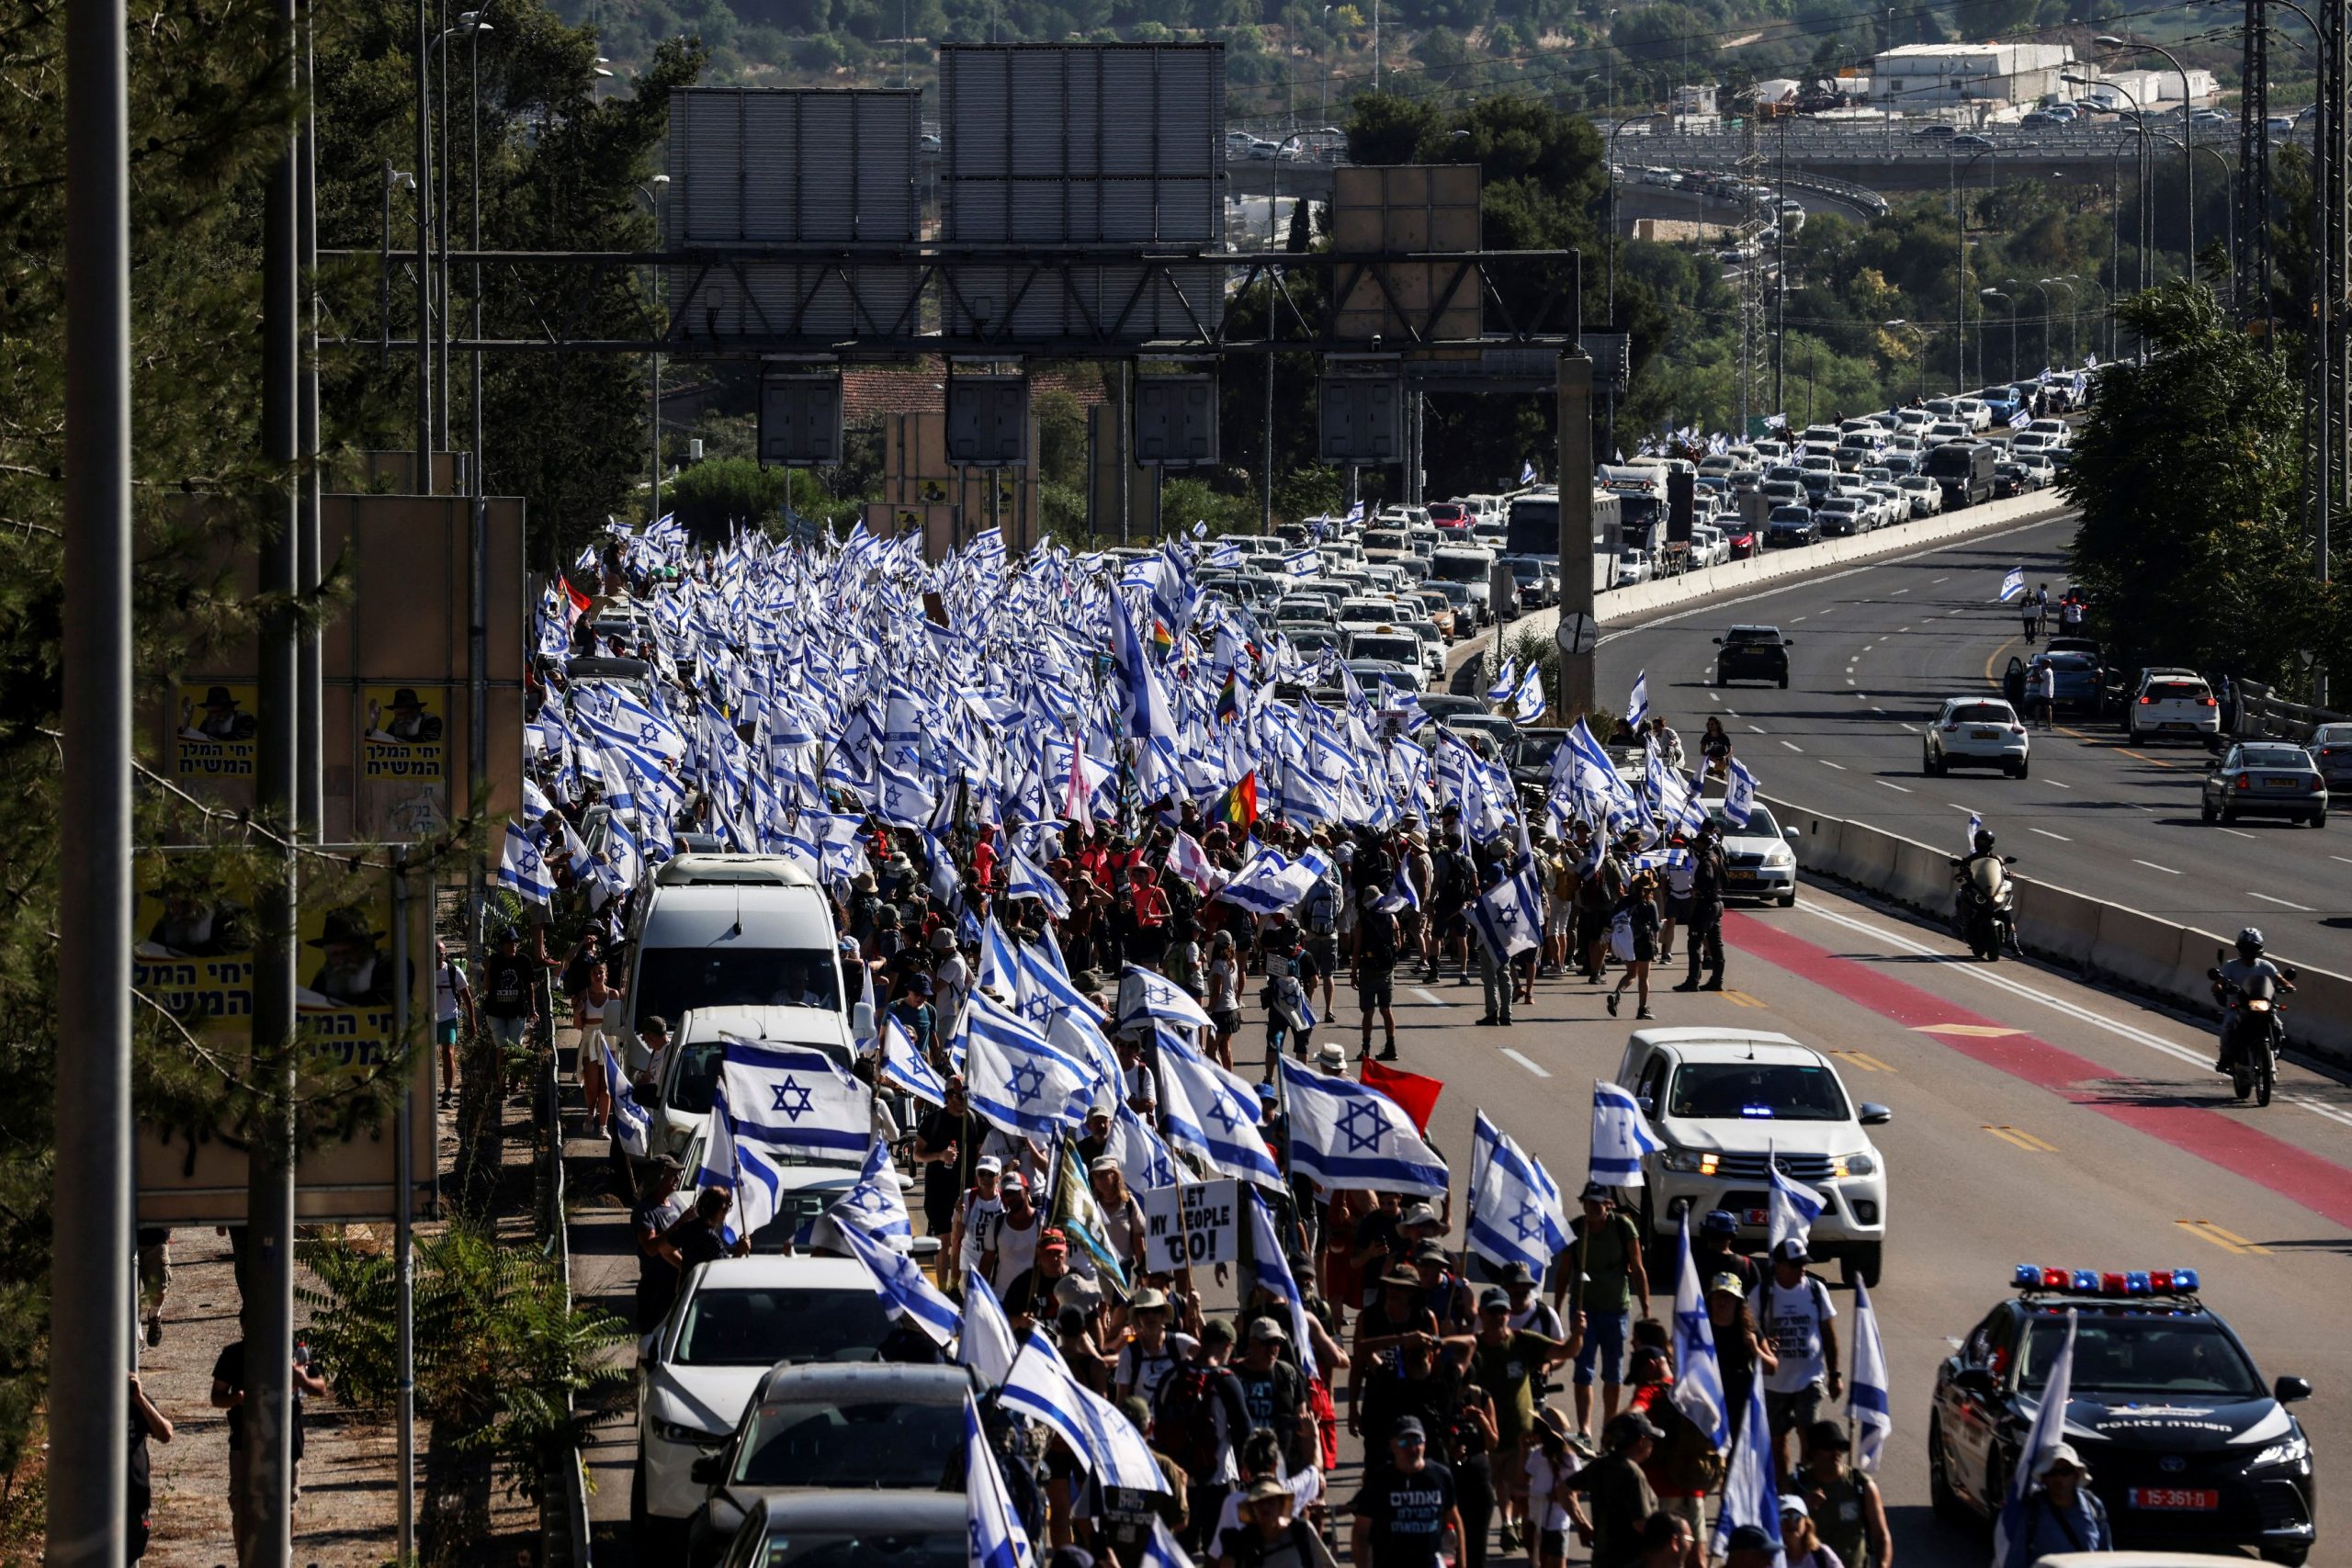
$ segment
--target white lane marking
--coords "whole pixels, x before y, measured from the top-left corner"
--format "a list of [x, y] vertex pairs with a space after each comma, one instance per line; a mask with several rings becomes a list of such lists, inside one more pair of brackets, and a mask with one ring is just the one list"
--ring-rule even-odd
[[2073, 841], [2066, 836], [2037, 828], [2029, 828], [2030, 831], [2062, 841]]
[[2044, 778], [2041, 782], [2062, 789], [2071, 789], [2071, 785], [2061, 781]]
[[2182, 874], [2177, 869], [2143, 860], [2135, 859], [2133, 863], [2147, 867], [2176, 875]]
[[1769, 732], [1765, 730], [1760, 727], [1750, 723], [1746, 727], [1752, 732], [1758, 734], [1765, 734]]
[[[1853, 676], [1848, 674], [1845, 678], [1846, 684], [1852, 685], [1857, 683]], [[1855, 694], [1860, 695], [1860, 694]]]
[[2341, 855], [2331, 855], [2331, 858], [2345, 863], [2352, 864], [2352, 857], [2348, 857]]
[[[1816, 917], [1907, 950], [1914, 953], [1950, 959], [1946, 971], [1961, 975], [2045, 1006], [2063, 1014], [2210, 1073], [2211, 1058], [2202, 1051], [2183, 1046], [2132, 1025], [2127, 1024], [2000, 974], [1899, 934], [1805, 900], [1797, 907]], [[2284, 1097], [2333, 1120], [2352, 1127], [2352, 1113], [2292, 1093]]]
[[2315, 912], [2312, 907], [2302, 905], [2256, 891], [2248, 890], [2246, 895], [2282, 907], [2301, 912]]
[[1846, 771], [1843, 765], [1825, 759], [1821, 759], [1822, 765], [1838, 771]]
[[1882, 707], [1873, 705], [1871, 710], [1872, 713], [1883, 716], [1887, 712]]
[[1906, 587], [1893, 590], [1892, 593], [1897, 595], [1906, 593], [1911, 591]]
[[1897, 792], [1906, 794], [1913, 793], [1909, 787], [1894, 784], [1888, 780], [1879, 779], [1874, 782]]
[[1931, 585], [1939, 585], [1951, 580], [1949, 576], [1937, 578], [1931, 581]]
[[1826, 615], [1833, 612], [1837, 606], [1833, 604], [1817, 613], [1822, 615]]
[[1802, 748], [1791, 742], [1782, 739], [1779, 743], [1793, 752], [1802, 754]]
[[1799, 615], [1791, 617], [1792, 623], [1804, 621], [1810, 617], [1805, 615]]
[[1947, 802], [1953, 809], [1973, 814], [1975, 812], [1973, 807], [1958, 803]]
[[1451, 1007], [1452, 1003], [1422, 987], [1410, 987], [1412, 994], [1431, 1005], [1442, 1007]]
[[2223, 827], [2219, 830], [2239, 837], [2251, 840], [2256, 835], [2238, 829]]
[[1897, 636], [1903, 633], [1906, 633], [1911, 629], [1910, 626], [1906, 625], [1897, 628]]
[[1550, 1072], [1536, 1062], [1515, 1049], [1507, 1047], [1501, 1049], [1500, 1054], [1513, 1060], [1535, 1076], [1541, 1077], [1548, 1077], [1552, 1076]]
[[1899, 721], [1900, 727], [1908, 731], [1914, 733], [1918, 733], [1917, 727], [1908, 723]]
[[1721, 699], [1715, 693], [1711, 691], [1707, 694], [1709, 701], [1713, 702], [1720, 703]]

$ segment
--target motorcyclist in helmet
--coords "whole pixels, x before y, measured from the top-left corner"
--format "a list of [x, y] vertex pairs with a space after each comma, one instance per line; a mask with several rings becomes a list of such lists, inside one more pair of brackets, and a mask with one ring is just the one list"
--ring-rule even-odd
[[2267, 976], [2283, 994], [2295, 990], [2282, 971], [2264, 955], [2265, 941], [2259, 929], [2247, 926], [2235, 938], [2236, 957], [2219, 965], [2211, 985], [2215, 1002], [2224, 1010], [2219, 1034], [2219, 1053], [2213, 1068], [2219, 1072], [2229, 1072], [2233, 1055], [2233, 1032], [2241, 1015], [2237, 1001], [2256, 976]]
[[1956, 869], [1955, 882], [1965, 883], [1971, 876], [1974, 863], [1981, 860], [2002, 860], [1995, 852], [1996, 841], [1994, 833], [1980, 828], [1973, 836], [1972, 852], [1967, 856], [1956, 860], [1952, 863]]

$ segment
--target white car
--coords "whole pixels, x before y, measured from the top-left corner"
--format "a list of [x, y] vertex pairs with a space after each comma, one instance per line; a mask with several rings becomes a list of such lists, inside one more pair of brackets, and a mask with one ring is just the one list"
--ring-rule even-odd
[[1627, 548], [1620, 553], [1614, 570], [1613, 585], [1620, 588], [1642, 584], [1649, 581], [1652, 574], [1651, 563], [1646, 553], [1637, 548]]
[[1990, 406], [1978, 398], [1959, 398], [1953, 400], [1956, 409], [1967, 423], [1972, 434], [1984, 433], [1990, 428], [1992, 418]]
[[2030, 736], [2009, 702], [1995, 698], [1950, 697], [1923, 735], [1923, 772], [1931, 776], [1941, 776], [1956, 766], [1995, 766], [2014, 779], [2029, 776]]
[[1795, 860], [1792, 846], [1799, 829], [1780, 828], [1769, 807], [1758, 802], [1745, 824], [1735, 823], [1723, 812], [1719, 800], [1709, 804], [1710, 814], [1722, 830], [1727, 867], [1726, 898], [1754, 897], [1772, 899], [1784, 908], [1796, 902]]
[[2143, 744], [2154, 738], [2204, 739], [2220, 735], [2220, 709], [2208, 683], [2195, 674], [2176, 671], [2150, 671], [2126, 710], [2126, 728], [2132, 744]]
[[1815, 1256], [1838, 1258], [1846, 1280], [1878, 1284], [1887, 1215], [1885, 1164], [1866, 1129], [1890, 1122], [1893, 1113], [1881, 1104], [1855, 1104], [1827, 1057], [1781, 1033], [1716, 1027], [1671, 1027], [1637, 1031], [1629, 1041], [1615, 1079], [1638, 1101], [1660, 1149], [1644, 1156], [1640, 1208], [1644, 1230], [1654, 1243], [1666, 1246], [1677, 1233], [1682, 1215], [1729, 1212], [1747, 1250], [1761, 1251], [1767, 1239], [1770, 1192], [1770, 1161], [1788, 1179], [1810, 1189], [1823, 1203], [1808, 1244]]
[[1905, 408], [1896, 411], [1897, 434], [1916, 434], [1933, 423], [1934, 416], [1922, 408]]
[[2061, 437], [2027, 429], [2017, 432], [2011, 438], [2008, 445], [2013, 456], [2021, 457], [2030, 453], [2039, 453], [2058, 443]]
[[1879, 523], [1881, 526], [1892, 526], [1909, 520], [1912, 512], [1908, 499], [1894, 482], [1890, 480], [1870, 484], [1867, 491], [1879, 502]]
[[701, 1506], [709, 1489], [690, 1473], [696, 1459], [716, 1454], [729, 1443], [752, 1393], [777, 1364], [871, 1361], [892, 1329], [865, 1265], [852, 1258], [758, 1256], [705, 1263], [687, 1276], [667, 1317], [639, 1341], [638, 1371], [639, 1456], [632, 1484], [629, 1515], [641, 1546], [667, 1534], [683, 1549], [685, 1523]]
[[1897, 487], [1906, 498], [1912, 518], [1919, 518], [1939, 515], [1942, 508], [1942, 493], [1939, 482], [1924, 475], [1913, 474], [1905, 476], [1896, 481]]
[[1970, 426], [1963, 420], [1947, 419], [1938, 421], [1928, 427], [1924, 438], [1928, 446], [1938, 446], [1968, 439], [1971, 434]]

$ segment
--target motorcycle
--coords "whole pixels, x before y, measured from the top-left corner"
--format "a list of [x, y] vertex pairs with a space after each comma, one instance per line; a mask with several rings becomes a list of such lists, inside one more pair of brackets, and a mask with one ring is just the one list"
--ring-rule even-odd
[[2016, 884], [2006, 869], [2015, 863], [2015, 857], [1984, 855], [1952, 860], [1956, 891], [1955, 927], [1975, 958], [1996, 963], [2004, 947], [2018, 953], [2016, 917]]
[[[2272, 1099], [2278, 1060], [2284, 1048], [2283, 1003], [2279, 982], [2268, 975], [2256, 975], [2243, 986], [2230, 981], [2219, 965], [2208, 971], [2225, 1010], [2221, 1031], [2223, 1055], [2236, 1100], [2243, 1101], [2251, 1096], [2258, 1106], [2267, 1107]], [[2292, 968], [2280, 969], [2289, 990], [2298, 972]], [[2217, 957], [2226, 961], [2226, 954], [2217, 952]]]

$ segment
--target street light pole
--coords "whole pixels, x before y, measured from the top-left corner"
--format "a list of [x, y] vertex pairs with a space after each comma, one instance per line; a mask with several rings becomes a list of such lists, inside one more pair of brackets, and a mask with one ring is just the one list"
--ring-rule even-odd
[[[648, 524], [660, 520], [662, 478], [660, 355], [657, 348], [650, 355], [650, 478]], [[658, 252], [663, 246], [661, 219], [661, 194], [671, 179], [665, 173], [652, 175], [650, 185], [637, 187], [648, 200], [655, 225], [655, 247]], [[648, 317], [650, 323], [659, 309], [660, 269], [658, 264], [649, 267]]]
[[[1999, 298], [2007, 304], [2011, 321], [2011, 339], [2010, 380], [2016, 380], [2017, 344], [2017, 300], [2001, 289], [1986, 288], [1979, 290], [1979, 299]], [[1983, 320], [1981, 310], [1978, 320], [1979, 344], [1979, 370], [1983, 371], [1984, 352], [1983, 345]]]
[[1915, 358], [1918, 377], [1917, 396], [1921, 401], [1925, 401], [1925, 382], [1926, 349], [1929, 337], [1926, 329], [1905, 319], [1894, 319], [1881, 323], [1883, 327], [1891, 330], [1899, 328], [1918, 333], [1920, 341], [1918, 351]]
[[431, 39], [428, 0], [416, 0], [415, 115], [415, 177], [418, 193], [416, 222], [416, 345], [417, 367], [414, 494], [435, 494], [432, 463], [435, 429], [432, 352], [433, 324], [430, 191], [432, 187], [430, 80]]
[[2196, 276], [2195, 225], [2193, 175], [2191, 100], [2187, 69], [2170, 51], [2154, 43], [2134, 44], [2117, 35], [2106, 34], [2095, 36], [2096, 42], [2109, 49], [2140, 51], [2160, 54], [2181, 77], [2183, 130], [2182, 138], [2185, 209], [2184, 217], [2188, 263], [2186, 275], [2193, 281]]

